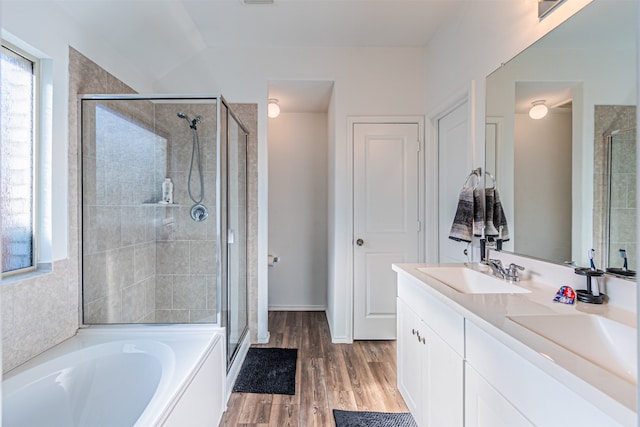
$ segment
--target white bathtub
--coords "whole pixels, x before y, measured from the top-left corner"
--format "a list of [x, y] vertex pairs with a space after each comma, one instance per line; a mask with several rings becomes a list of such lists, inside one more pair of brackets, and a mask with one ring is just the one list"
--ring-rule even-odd
[[76, 336], [58, 345], [6, 374], [3, 381], [3, 409], [2, 426], [66, 426], [217, 426], [226, 407], [225, 379], [226, 373], [223, 329], [215, 326], [191, 325], [165, 325], [161, 326], [122, 326], [92, 327], [80, 330]]

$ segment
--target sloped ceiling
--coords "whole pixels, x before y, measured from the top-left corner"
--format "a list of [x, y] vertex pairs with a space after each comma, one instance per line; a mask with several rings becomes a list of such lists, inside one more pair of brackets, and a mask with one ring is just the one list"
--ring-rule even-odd
[[439, 27], [453, 16], [464, 0], [276, 0], [270, 5], [247, 5], [241, 0], [53, 0], [71, 17], [92, 31], [155, 82], [176, 66], [196, 56], [207, 48], [230, 47], [424, 47]]

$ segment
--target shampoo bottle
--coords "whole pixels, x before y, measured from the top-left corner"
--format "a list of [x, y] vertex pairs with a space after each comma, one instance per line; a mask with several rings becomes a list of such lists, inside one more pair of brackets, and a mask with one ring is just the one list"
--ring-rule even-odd
[[173, 183], [172, 183], [170, 178], [165, 178], [165, 179], [162, 184], [162, 200], [168, 204], [172, 204], [173, 202]]

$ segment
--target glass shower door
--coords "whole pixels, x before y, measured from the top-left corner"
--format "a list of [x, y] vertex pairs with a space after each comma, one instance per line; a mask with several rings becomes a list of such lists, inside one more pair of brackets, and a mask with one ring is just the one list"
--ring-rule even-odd
[[226, 196], [220, 201], [224, 219], [221, 224], [221, 230], [227, 230], [221, 233], [222, 265], [221, 287], [222, 299], [222, 323], [226, 327], [227, 341], [227, 359], [229, 367], [246, 333], [248, 325], [247, 258], [247, 142], [248, 134], [228, 107], [222, 102], [221, 109], [221, 138], [220, 151], [222, 167], [226, 173], [222, 173], [220, 185]]

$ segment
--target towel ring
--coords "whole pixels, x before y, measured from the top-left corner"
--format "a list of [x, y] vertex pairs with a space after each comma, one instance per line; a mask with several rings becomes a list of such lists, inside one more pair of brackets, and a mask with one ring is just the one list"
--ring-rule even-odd
[[480, 182], [480, 174], [479, 169], [475, 169], [468, 175], [463, 185], [463, 189], [468, 188], [469, 181], [474, 177], [475, 177], [475, 182], [473, 186], [474, 191], [478, 186]]
[[486, 177], [485, 180], [485, 188], [490, 188], [495, 189], [497, 184], [497, 182], [495, 178], [490, 172], [486, 171], [485, 172], [485, 176], [491, 178], [493, 184], [491, 187], [487, 187], [486, 182]]

